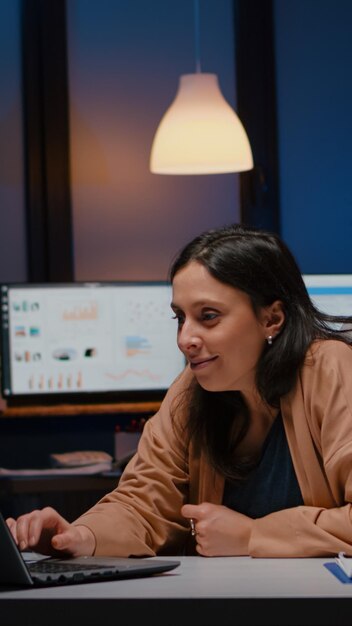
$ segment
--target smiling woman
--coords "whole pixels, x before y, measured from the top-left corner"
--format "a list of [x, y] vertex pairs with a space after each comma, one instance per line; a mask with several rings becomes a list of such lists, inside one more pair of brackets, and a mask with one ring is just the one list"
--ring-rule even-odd
[[319, 311], [310, 299], [296, 262], [284, 243], [274, 234], [235, 225], [201, 234], [181, 251], [171, 269], [173, 292], [172, 308], [178, 323], [178, 344], [188, 361], [187, 367], [171, 386], [157, 414], [146, 423], [136, 454], [127, 466], [117, 488], [71, 525], [52, 509], [37, 511], [7, 522], [21, 548], [60, 550], [76, 555], [104, 554], [121, 556], [189, 553], [207, 556], [240, 555], [275, 557], [329, 556], [342, 551], [352, 555], [352, 438], [351, 337], [335, 322], [352, 322], [352, 318], [328, 315]]
[[201, 386], [209, 391], [226, 391], [235, 390], [240, 391], [250, 404], [255, 385], [256, 366], [266, 341], [270, 337], [274, 337], [279, 333], [285, 319], [281, 301], [275, 301], [270, 305], [262, 308], [256, 313], [252, 305], [250, 297], [242, 291], [220, 282], [211, 275], [204, 265], [197, 261], [192, 261], [176, 273], [173, 282], [173, 309], [178, 320], [178, 345], [190, 364], [190, 367]]

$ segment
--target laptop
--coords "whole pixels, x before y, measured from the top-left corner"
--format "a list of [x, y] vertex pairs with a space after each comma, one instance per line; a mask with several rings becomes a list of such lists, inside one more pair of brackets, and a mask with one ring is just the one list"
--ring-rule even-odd
[[161, 573], [175, 569], [181, 563], [176, 560], [171, 560], [140, 558], [93, 557], [55, 558], [49, 557], [32, 561], [25, 561], [15, 542], [3, 517], [0, 512], [0, 586], [38, 587], [86, 583], [91, 582], [109, 581], [137, 577], [143, 577]]

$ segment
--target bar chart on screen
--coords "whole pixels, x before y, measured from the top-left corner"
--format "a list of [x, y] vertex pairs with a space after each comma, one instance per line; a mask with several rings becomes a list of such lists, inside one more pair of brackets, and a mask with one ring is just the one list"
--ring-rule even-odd
[[185, 363], [176, 343], [176, 325], [172, 318], [170, 306], [171, 288], [167, 282], [147, 282], [45, 284], [1, 285], [1, 325], [3, 352], [3, 366], [2, 387], [4, 397], [21, 396], [76, 394], [107, 392], [154, 390], [166, 390], [183, 368]]

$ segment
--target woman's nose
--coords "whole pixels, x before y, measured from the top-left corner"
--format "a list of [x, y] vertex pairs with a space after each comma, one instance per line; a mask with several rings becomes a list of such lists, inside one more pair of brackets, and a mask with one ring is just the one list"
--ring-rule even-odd
[[201, 339], [196, 331], [193, 325], [185, 322], [182, 326], [178, 334], [178, 345], [181, 351], [186, 352], [193, 348], [198, 348], [201, 343]]

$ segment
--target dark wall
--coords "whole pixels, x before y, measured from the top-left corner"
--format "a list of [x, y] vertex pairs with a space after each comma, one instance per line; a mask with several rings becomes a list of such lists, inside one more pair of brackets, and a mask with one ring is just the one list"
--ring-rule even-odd
[[20, 55], [19, 0], [1, 0], [0, 5], [0, 83], [1, 87], [0, 110], [0, 281], [11, 280], [27, 280], [24, 196], [22, 121], [22, 105]]

